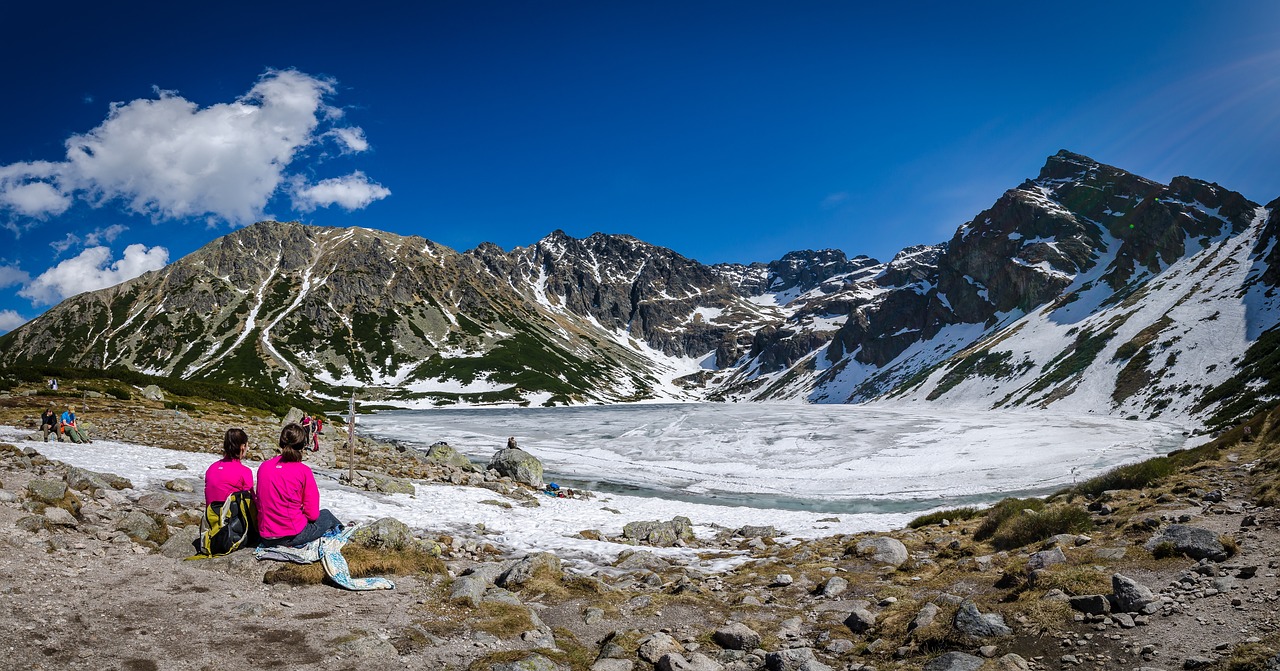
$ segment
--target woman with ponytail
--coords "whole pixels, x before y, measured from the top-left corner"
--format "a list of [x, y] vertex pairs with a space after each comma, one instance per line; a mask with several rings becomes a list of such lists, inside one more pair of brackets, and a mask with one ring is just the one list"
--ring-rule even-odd
[[320, 509], [318, 488], [313, 472], [301, 461], [307, 438], [305, 430], [298, 423], [290, 423], [283, 428], [279, 440], [280, 454], [262, 463], [258, 470], [258, 529], [264, 545], [301, 545], [321, 537], [326, 531], [341, 524], [327, 509]]
[[254, 480], [252, 470], [240, 462], [247, 450], [248, 438], [246, 432], [238, 428], [228, 429], [224, 437], [223, 458], [210, 465], [205, 474], [205, 504], [222, 503], [236, 491], [252, 491]]

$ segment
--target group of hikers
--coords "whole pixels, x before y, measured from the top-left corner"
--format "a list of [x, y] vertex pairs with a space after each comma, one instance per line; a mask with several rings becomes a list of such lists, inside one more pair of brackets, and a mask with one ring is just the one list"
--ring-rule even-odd
[[86, 431], [77, 424], [74, 408], [70, 406], [59, 415], [56, 409], [56, 404], [52, 404], [42, 414], [40, 419], [43, 438], [46, 443], [52, 434], [58, 442], [62, 442], [64, 436], [73, 443], [93, 443]]
[[238, 428], [230, 429], [225, 433], [222, 458], [210, 465], [205, 474], [206, 517], [212, 526], [215, 519], [227, 520], [222, 509], [248, 501], [252, 504], [240, 509], [249, 511], [248, 526], [233, 547], [201, 547], [202, 538], [196, 540], [197, 550], [208, 550], [207, 554], [220, 554], [257, 541], [259, 546], [300, 546], [320, 538], [341, 524], [330, 511], [319, 507], [319, 492], [313, 472], [302, 460], [311, 437], [299, 423], [291, 423], [282, 428], [278, 443], [279, 454], [258, 466], [256, 484], [253, 470], [241, 462], [247, 453], [248, 439], [246, 432]]

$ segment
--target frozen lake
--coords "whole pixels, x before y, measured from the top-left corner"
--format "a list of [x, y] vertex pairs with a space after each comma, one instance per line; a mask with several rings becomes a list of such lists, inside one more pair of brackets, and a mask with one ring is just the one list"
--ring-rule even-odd
[[364, 434], [422, 448], [443, 440], [476, 461], [486, 462], [511, 436], [543, 462], [550, 480], [596, 490], [654, 495], [694, 502], [824, 512], [897, 512], [993, 501], [1005, 496], [1049, 493], [1122, 464], [1140, 460], [1181, 447], [1186, 440], [1181, 426], [1094, 416], [1066, 416], [1048, 413], [897, 410], [867, 406], [752, 404], [648, 404], [561, 408], [396, 410], [359, 418], [359, 429]]

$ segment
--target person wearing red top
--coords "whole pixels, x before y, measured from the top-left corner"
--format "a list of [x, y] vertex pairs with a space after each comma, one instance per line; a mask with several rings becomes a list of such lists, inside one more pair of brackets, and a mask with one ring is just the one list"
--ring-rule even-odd
[[205, 498], [206, 504], [225, 502], [230, 495], [238, 491], [253, 491], [253, 471], [240, 462], [247, 450], [248, 436], [241, 428], [228, 429], [224, 437], [223, 458], [213, 463], [207, 470], [205, 476]]
[[306, 431], [296, 423], [290, 423], [283, 428], [279, 440], [280, 454], [262, 463], [258, 470], [258, 529], [263, 545], [302, 545], [320, 537], [331, 528], [341, 525], [328, 509], [320, 509], [318, 489], [314, 475], [309, 467], [302, 463], [302, 456], [307, 440]]

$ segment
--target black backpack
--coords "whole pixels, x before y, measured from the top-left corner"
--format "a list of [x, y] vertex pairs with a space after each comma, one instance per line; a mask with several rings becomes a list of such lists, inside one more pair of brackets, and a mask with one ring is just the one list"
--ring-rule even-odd
[[223, 556], [252, 543], [256, 540], [256, 510], [252, 495], [247, 491], [236, 491], [224, 501], [207, 504], [202, 528], [207, 524], [208, 528], [192, 542], [197, 553], [188, 559], [196, 559]]

